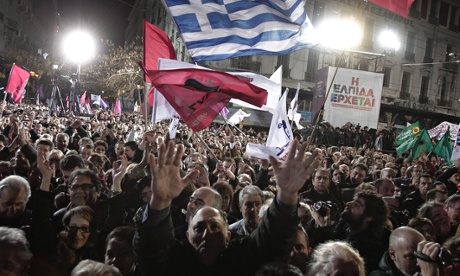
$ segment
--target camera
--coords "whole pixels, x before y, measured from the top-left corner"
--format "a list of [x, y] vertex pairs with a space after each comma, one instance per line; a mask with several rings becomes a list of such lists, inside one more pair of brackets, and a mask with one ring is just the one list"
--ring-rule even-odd
[[327, 213], [328, 209], [332, 209], [334, 207], [334, 203], [330, 201], [319, 201], [313, 204], [313, 208], [317, 213], [323, 217], [327, 215]]
[[453, 262], [453, 258], [452, 254], [448, 249], [441, 247], [439, 252], [435, 260], [433, 260], [427, 255], [421, 252], [417, 251], [413, 253], [416, 257], [427, 262], [434, 262], [438, 264], [439, 266], [444, 267], [451, 265]]

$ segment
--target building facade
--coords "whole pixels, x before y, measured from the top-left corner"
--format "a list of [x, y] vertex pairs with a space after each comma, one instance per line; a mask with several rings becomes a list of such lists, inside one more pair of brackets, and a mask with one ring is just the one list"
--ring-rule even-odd
[[[315, 72], [323, 67], [332, 66], [383, 73], [384, 78], [380, 116], [379, 122], [384, 126], [390, 124], [402, 125], [419, 120], [428, 128], [443, 122], [460, 123], [460, 93], [457, 85], [459, 81], [460, 39], [460, 2], [455, 0], [415, 0], [409, 11], [409, 17], [405, 18], [364, 0], [317, 0], [307, 2], [305, 7], [314, 27], [329, 19], [354, 19], [363, 29], [363, 38], [354, 51], [344, 51], [344, 59], [340, 59], [343, 52], [326, 48], [320, 45], [283, 56], [255, 56], [200, 63], [204, 66], [220, 70], [245, 70], [269, 76], [281, 65], [283, 65], [283, 86], [291, 88], [293, 97], [298, 82], [301, 87], [299, 110], [310, 111], [315, 79]], [[178, 60], [191, 61], [171, 20], [164, 9], [160, 1], [148, 0], [138, 0], [135, 4], [142, 8], [133, 9], [130, 18], [131, 28], [127, 34], [127, 39], [143, 32], [140, 21], [144, 18], [166, 31], [169, 35], [178, 53]], [[387, 50], [379, 43], [379, 34], [386, 30], [393, 30], [399, 38], [401, 45], [398, 51]]]

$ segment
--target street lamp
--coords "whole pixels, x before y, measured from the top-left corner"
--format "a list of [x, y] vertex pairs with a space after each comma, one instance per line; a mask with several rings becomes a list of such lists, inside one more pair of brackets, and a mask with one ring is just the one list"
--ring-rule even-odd
[[70, 95], [70, 110], [73, 110], [74, 105], [76, 105], [78, 113], [80, 110], [78, 102], [80, 83], [80, 78], [81, 64], [86, 62], [93, 58], [95, 54], [96, 50], [96, 46], [94, 41], [91, 35], [87, 32], [81, 30], [77, 30], [70, 33], [64, 38], [63, 45], [63, 51], [65, 56], [73, 63], [77, 64], [77, 69], [76, 80], [71, 79], [72, 86], [71, 91], [74, 95]]

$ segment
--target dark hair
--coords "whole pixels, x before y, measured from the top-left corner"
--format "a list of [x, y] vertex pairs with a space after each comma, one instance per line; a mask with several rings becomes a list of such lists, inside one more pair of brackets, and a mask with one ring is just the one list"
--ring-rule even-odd
[[428, 201], [433, 200], [435, 200], [436, 196], [438, 193], [445, 194], [447, 193], [443, 190], [439, 189], [431, 189], [427, 192], [426, 196], [426, 200]]
[[454, 194], [450, 196], [449, 196], [446, 201], [446, 206], [450, 208], [454, 206], [453, 205], [457, 202], [460, 201], [460, 195], [458, 194]]
[[367, 165], [366, 165], [363, 163], [355, 163], [350, 169], [350, 171], [357, 167], [358, 167], [367, 172], [368, 169]]
[[385, 182], [390, 182], [394, 184], [392, 180], [388, 178], [379, 178], [373, 182], [373, 185], [377, 190], [378, 193], [380, 188]]
[[293, 265], [285, 262], [277, 261], [279, 262], [273, 262], [264, 264], [256, 273], [255, 276], [301, 276], [303, 275], [300, 269]]
[[85, 176], [90, 178], [91, 179], [91, 183], [95, 185], [97, 192], [100, 192], [101, 188], [101, 182], [99, 178], [95, 173], [93, 170], [87, 169], [81, 169], [74, 171], [71, 175], [69, 181], [69, 183], [73, 183], [74, 179], [78, 176]]
[[135, 229], [131, 226], [120, 226], [111, 231], [109, 235], [107, 237], [105, 242], [105, 246], [107, 246], [108, 242], [112, 239], [114, 238], [129, 245], [133, 244], [132, 243], [133, 237], [134, 239]]
[[129, 141], [125, 143], [124, 146], [125, 147], [129, 147], [131, 150], [136, 151], [138, 148], [137, 143], [134, 141]]
[[101, 140], [96, 140], [98, 141], [94, 142], [94, 148], [98, 147], [99, 146], [103, 146], [107, 151], [108, 146], [109, 145], [105, 142]]
[[387, 219], [389, 212], [386, 204], [382, 197], [376, 193], [372, 191], [366, 190], [355, 193], [355, 197], [359, 197], [364, 199], [365, 203], [364, 216], [374, 218], [370, 223], [370, 227], [375, 227], [384, 225], [384, 224]]
[[78, 155], [67, 155], [62, 158], [60, 162], [60, 166], [61, 170], [65, 171], [69, 171], [73, 170], [77, 167], [79, 167], [81, 169], [85, 168], [85, 164], [83, 159]]
[[97, 222], [96, 215], [94, 211], [91, 207], [85, 205], [83, 206], [78, 206], [74, 208], [71, 209], [65, 213], [62, 219], [64, 226], [69, 226], [72, 217], [76, 215], [78, 215], [82, 217], [87, 220], [88, 220], [91, 231], [94, 232], [97, 230]]
[[1, 141], [5, 144], [9, 143], [8, 142], [8, 139], [5, 135], [1, 134], [0, 135], [0, 141]]
[[39, 139], [36, 144], [36, 147], [38, 147], [38, 145], [45, 145], [50, 146], [50, 150], [54, 148], [54, 144], [51, 140], [45, 139]]

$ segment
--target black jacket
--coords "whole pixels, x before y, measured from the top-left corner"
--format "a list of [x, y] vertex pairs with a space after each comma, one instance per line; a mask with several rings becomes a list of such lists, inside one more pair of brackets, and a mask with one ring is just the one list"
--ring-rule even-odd
[[135, 219], [136, 227], [136, 233], [133, 243], [144, 275], [254, 275], [260, 265], [268, 261], [280, 259], [287, 255], [299, 221], [295, 211], [280, 211], [287, 206], [281, 206], [275, 201], [269, 208], [260, 225], [251, 235], [242, 239], [232, 241], [214, 264], [208, 267], [202, 264], [198, 259], [195, 251], [189, 243], [176, 240], [174, 236], [174, 230], [170, 215], [156, 224], [154, 220], [159, 218], [152, 215], [162, 212], [169, 212], [169, 210], [156, 211], [150, 210], [145, 211], [141, 209]]
[[390, 257], [388, 251], [386, 251], [382, 257], [379, 263], [379, 269], [373, 271], [369, 273], [369, 276], [397, 276], [401, 275], [395, 265], [393, 261]]

